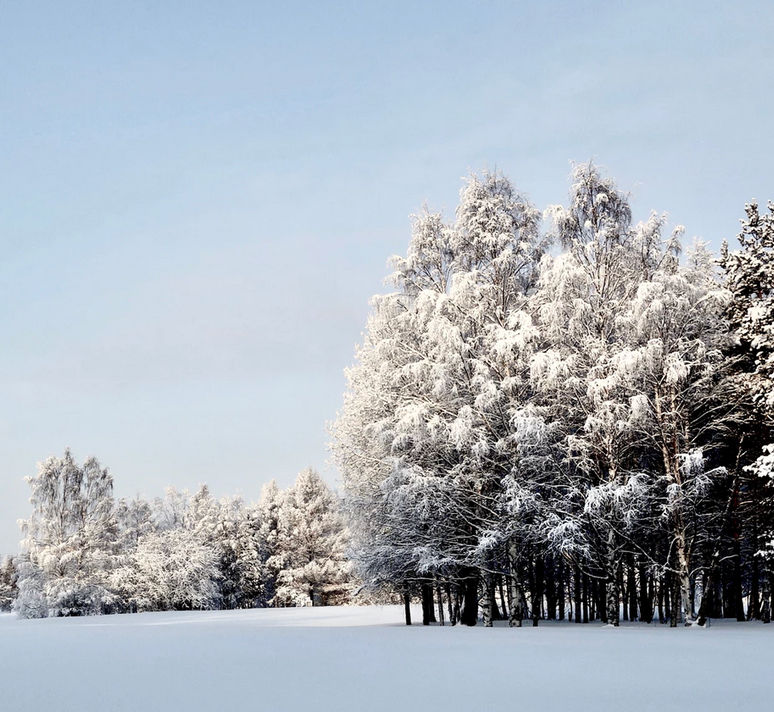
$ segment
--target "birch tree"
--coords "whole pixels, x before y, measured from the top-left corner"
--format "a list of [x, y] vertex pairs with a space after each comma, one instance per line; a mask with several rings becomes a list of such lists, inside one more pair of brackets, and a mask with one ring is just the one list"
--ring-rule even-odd
[[93, 457], [79, 465], [67, 449], [63, 457], [50, 457], [40, 464], [37, 475], [27, 478], [31, 491], [32, 515], [21, 523], [24, 536], [18, 576], [19, 595], [15, 603], [15, 610], [25, 617], [82, 615], [109, 611], [116, 602], [108, 587], [108, 577], [115, 560], [117, 536], [114, 508], [112, 475]]

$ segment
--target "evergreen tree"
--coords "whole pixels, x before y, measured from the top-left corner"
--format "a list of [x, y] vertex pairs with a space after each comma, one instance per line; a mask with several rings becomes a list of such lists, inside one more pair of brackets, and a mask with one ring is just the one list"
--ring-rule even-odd
[[[769, 204], [767, 213], [761, 214], [757, 202], [746, 205], [746, 216], [737, 239], [741, 249], [731, 252], [724, 243], [721, 261], [725, 272], [726, 284], [732, 295], [727, 313], [737, 339], [736, 348], [732, 351], [737, 367], [736, 388], [739, 399], [749, 398], [753, 403], [748, 420], [741, 429], [740, 460], [747, 478], [741, 478], [747, 503], [744, 508], [751, 527], [755, 557], [765, 562], [761, 573], [756, 559], [752, 567], [752, 585], [756, 600], [751, 601], [751, 613], [769, 622], [771, 613], [770, 601], [774, 571], [774, 204]], [[763, 594], [758, 594], [758, 579], [763, 576]]]
[[286, 493], [279, 511], [278, 522], [278, 546], [284, 565], [278, 576], [274, 604], [298, 606], [328, 605], [345, 600], [350, 585], [348, 564], [345, 554], [347, 533], [340, 515], [336, 498], [317, 473], [310, 468], [300, 473], [295, 483]]
[[0, 611], [10, 611], [17, 594], [17, 576], [13, 558], [10, 556], [6, 556], [0, 565]]
[[259, 503], [257, 507], [258, 513], [257, 517], [260, 523], [258, 535], [259, 557], [264, 569], [263, 591], [260, 599], [261, 605], [271, 605], [276, 599], [279, 574], [285, 564], [283, 554], [280, 549], [279, 518], [285, 494], [278, 487], [274, 479], [263, 486]]

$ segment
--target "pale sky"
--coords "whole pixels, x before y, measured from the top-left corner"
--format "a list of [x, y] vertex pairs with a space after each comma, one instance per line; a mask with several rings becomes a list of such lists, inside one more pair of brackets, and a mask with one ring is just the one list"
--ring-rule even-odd
[[540, 207], [566, 199], [570, 162], [593, 159], [632, 193], [637, 220], [655, 208], [715, 245], [736, 234], [745, 201], [774, 199], [771, 72], [774, 67], [774, 4], [761, 3], [495, 3], [279, 3], [237, 2], [199, 3], [0, 2], [0, 241], [1, 334], [0, 552], [17, 551], [17, 519], [28, 514], [26, 475], [34, 474], [37, 462], [70, 446], [79, 460], [93, 453], [114, 473], [117, 496], [159, 496], [167, 485], [194, 488], [206, 481], [217, 496], [238, 492], [253, 500], [271, 477], [286, 486], [304, 466], [316, 466], [333, 483], [325, 426], [340, 406], [346, 367], [364, 325], [370, 295], [382, 290], [388, 256], [406, 249], [410, 214], [424, 202], [451, 215], [464, 175], [487, 168], [501, 169]]

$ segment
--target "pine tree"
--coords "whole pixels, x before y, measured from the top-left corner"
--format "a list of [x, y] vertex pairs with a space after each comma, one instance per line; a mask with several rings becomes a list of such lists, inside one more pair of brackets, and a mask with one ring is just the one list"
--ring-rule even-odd
[[295, 483], [286, 493], [279, 511], [278, 522], [278, 548], [283, 558], [284, 565], [278, 576], [275, 603], [294, 606], [326, 605], [345, 600], [350, 587], [348, 563], [345, 554], [347, 539], [347, 532], [340, 514], [336, 498], [316, 472], [310, 468], [300, 473]]
[[13, 603], [17, 595], [17, 578], [16, 569], [12, 556], [6, 556], [0, 565], [0, 611], [11, 611]]
[[[748, 396], [754, 405], [743, 436], [746, 447], [739, 453], [747, 479], [742, 481], [748, 500], [747, 515], [752, 525], [755, 555], [764, 561], [762, 618], [768, 622], [771, 608], [770, 600], [774, 567], [774, 206], [770, 202], [768, 213], [760, 214], [757, 203], [752, 202], [745, 207], [747, 217], [737, 238], [741, 249], [731, 252], [724, 243], [721, 262], [732, 298], [727, 313], [737, 338], [737, 345], [733, 352], [737, 366], [736, 386], [740, 399]], [[754, 577], [753, 586], [757, 588], [758, 580]]]
[[221, 606], [228, 609], [252, 607], [260, 603], [264, 595], [266, 572], [265, 565], [261, 557], [260, 522], [258, 509], [254, 507], [246, 508], [240, 498], [221, 500], [218, 520], [214, 532], [214, 541], [219, 561]]
[[279, 574], [285, 564], [283, 552], [280, 550], [279, 517], [285, 494], [279, 489], [275, 480], [271, 481], [263, 486], [259, 503], [257, 507], [259, 524], [258, 538], [259, 556], [264, 571], [262, 593], [260, 600], [261, 605], [270, 606], [276, 599]]

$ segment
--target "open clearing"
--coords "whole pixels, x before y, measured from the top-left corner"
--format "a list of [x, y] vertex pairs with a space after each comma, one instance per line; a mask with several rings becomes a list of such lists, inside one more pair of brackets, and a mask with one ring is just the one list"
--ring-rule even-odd
[[219, 612], [156, 613], [71, 619], [20, 620], [12, 615], [0, 615], [0, 676], [3, 710], [64, 712], [200, 710], [334, 711], [427, 710], [678, 710], [770, 709], [774, 702], [774, 625], [716, 623], [708, 630], [625, 624], [618, 630], [595, 624], [583, 625], [542, 623], [540, 628], [496, 629], [402, 625], [402, 609], [390, 606], [334, 608], [271, 609]]

